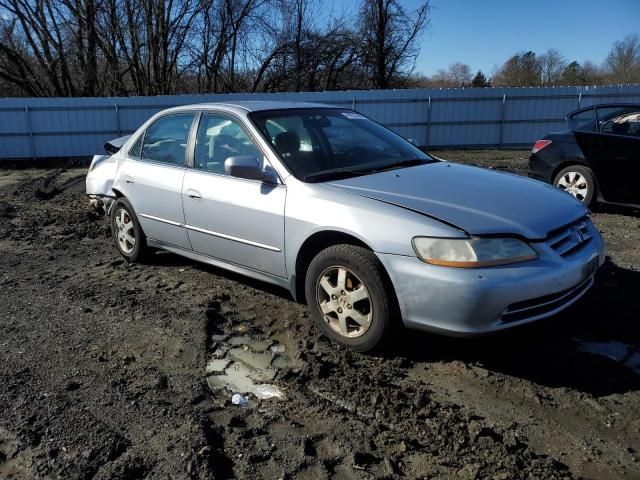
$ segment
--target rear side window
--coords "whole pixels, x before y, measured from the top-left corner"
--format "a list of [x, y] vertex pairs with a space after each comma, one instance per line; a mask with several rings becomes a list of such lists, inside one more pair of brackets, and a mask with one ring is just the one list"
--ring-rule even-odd
[[186, 150], [189, 133], [195, 114], [191, 113], [184, 113], [165, 116], [160, 118], [147, 129], [142, 139], [141, 158], [158, 162], [179, 165], [185, 165]]
[[595, 119], [595, 113], [594, 109], [590, 109], [585, 111], [576, 113], [570, 116], [569, 119], [570, 129], [575, 130], [589, 132], [593, 132], [596, 130]]

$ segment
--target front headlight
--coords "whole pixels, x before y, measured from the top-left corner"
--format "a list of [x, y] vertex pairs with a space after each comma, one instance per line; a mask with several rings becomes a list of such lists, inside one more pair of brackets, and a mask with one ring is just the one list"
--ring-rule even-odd
[[435, 265], [465, 268], [473, 268], [495, 266], [527, 261], [537, 258], [537, 254], [526, 242], [513, 238], [475, 238], [459, 239], [445, 238], [415, 237], [412, 241], [415, 252], [424, 262]]

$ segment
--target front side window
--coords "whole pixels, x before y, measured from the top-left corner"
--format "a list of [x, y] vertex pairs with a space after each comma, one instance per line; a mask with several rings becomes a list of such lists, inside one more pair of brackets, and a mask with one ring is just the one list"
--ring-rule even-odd
[[605, 118], [602, 118], [600, 109], [598, 112], [600, 123], [600, 129], [601, 133], [630, 136], [636, 137], [640, 137], [640, 110], [636, 109], [624, 109], [621, 115], [620, 109], [601, 112]]
[[327, 180], [338, 177], [362, 175], [388, 169], [397, 168], [436, 161], [416, 147], [384, 127], [353, 111], [334, 109], [292, 109], [284, 110], [254, 112], [249, 116], [268, 142], [270, 142], [282, 160], [297, 178], [308, 182]]
[[142, 149], [142, 144], [144, 136], [143, 132], [138, 138], [134, 144], [129, 151], [129, 156], [133, 158], [140, 158]]
[[264, 162], [261, 152], [238, 121], [219, 114], [204, 113], [201, 117], [196, 138], [195, 155], [195, 168], [225, 175], [224, 163], [227, 158], [235, 156], [253, 156]]
[[195, 114], [193, 113], [185, 113], [168, 115], [160, 118], [147, 128], [143, 137], [140, 157], [147, 160], [177, 165], [185, 165], [185, 159], [189, 133]]

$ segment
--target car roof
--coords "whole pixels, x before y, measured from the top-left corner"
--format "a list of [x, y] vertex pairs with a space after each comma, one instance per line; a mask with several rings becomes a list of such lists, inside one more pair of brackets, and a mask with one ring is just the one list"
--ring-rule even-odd
[[591, 110], [595, 108], [640, 108], [640, 103], [628, 102], [630, 103], [604, 103], [592, 105], [572, 111], [567, 113], [566, 117], [570, 117], [576, 114]]
[[229, 101], [227, 102], [215, 102], [184, 105], [171, 108], [165, 111], [177, 112], [187, 110], [221, 110], [235, 113], [246, 112], [253, 112], [271, 110], [310, 108], [341, 108], [331, 105], [318, 103], [286, 101]]

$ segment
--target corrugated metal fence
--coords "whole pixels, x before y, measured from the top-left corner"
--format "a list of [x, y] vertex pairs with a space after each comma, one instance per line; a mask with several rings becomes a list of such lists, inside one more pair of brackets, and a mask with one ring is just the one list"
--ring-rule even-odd
[[640, 102], [640, 85], [600, 87], [445, 89], [425, 89], [259, 94], [190, 95], [148, 97], [88, 98], [0, 98], [0, 158], [31, 158], [85, 156], [102, 152], [102, 146], [106, 140], [130, 133], [155, 112], [172, 106], [204, 102], [244, 100], [278, 100], [319, 102], [354, 109], [376, 120], [408, 138], [416, 139], [419, 145], [429, 148], [528, 148], [538, 138], [547, 132], [565, 128], [564, 117], [567, 112], [589, 105], [608, 102]]

